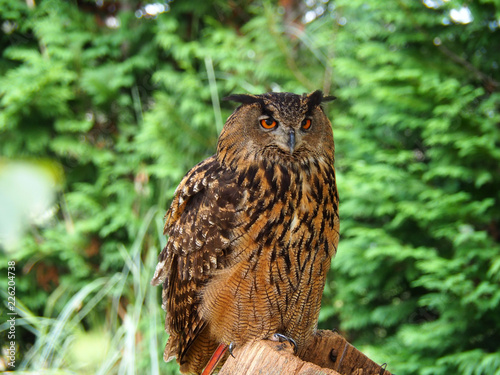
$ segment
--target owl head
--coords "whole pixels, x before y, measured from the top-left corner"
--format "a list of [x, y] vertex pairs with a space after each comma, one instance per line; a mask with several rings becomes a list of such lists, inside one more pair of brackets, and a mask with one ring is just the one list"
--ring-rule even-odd
[[228, 166], [243, 160], [250, 161], [263, 161], [276, 162], [284, 164], [295, 163], [302, 163], [309, 159], [324, 156], [333, 158], [334, 147], [332, 127], [321, 106], [322, 102], [334, 100], [336, 97], [324, 97], [322, 92], [318, 90], [310, 94], [298, 95], [291, 93], [278, 93], [272, 92], [259, 95], [232, 95], [223, 99], [242, 103], [228, 119], [220, 135], [217, 150], [220, 159]]

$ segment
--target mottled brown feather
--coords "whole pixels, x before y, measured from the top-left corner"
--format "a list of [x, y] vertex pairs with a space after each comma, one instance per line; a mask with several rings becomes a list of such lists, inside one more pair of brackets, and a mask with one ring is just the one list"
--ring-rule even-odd
[[[159, 257], [159, 262], [152, 281], [154, 285], [163, 284], [163, 308], [167, 311], [166, 330], [170, 335], [164, 354], [166, 360], [176, 357], [184, 373], [200, 373], [219, 343], [241, 345], [248, 341], [269, 337], [277, 332], [295, 339], [300, 352], [309, 343], [316, 328], [325, 279], [338, 243], [338, 197], [335, 180], [333, 135], [331, 125], [320, 106], [322, 93], [315, 92], [302, 96], [286, 93], [270, 93], [258, 96], [238, 95], [229, 98], [244, 103], [229, 117], [219, 138], [217, 154], [200, 163], [189, 171], [181, 182], [166, 216], [165, 231], [169, 238]], [[279, 125], [271, 131], [261, 128], [258, 121], [264, 116], [272, 116]], [[307, 131], [301, 128], [303, 119], [310, 119], [313, 125]], [[295, 146], [290, 146], [290, 132], [294, 133]]]

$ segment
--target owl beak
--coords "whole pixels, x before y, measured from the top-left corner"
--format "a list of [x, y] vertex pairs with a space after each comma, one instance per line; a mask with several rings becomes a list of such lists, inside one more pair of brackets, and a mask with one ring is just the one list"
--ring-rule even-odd
[[292, 154], [294, 150], [296, 144], [295, 131], [293, 130], [291, 130], [289, 134], [288, 142], [288, 146], [290, 150], [291, 155]]

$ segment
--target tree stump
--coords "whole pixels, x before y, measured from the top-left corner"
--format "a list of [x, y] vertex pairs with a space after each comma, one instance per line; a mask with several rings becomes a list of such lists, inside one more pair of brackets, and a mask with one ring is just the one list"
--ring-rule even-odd
[[272, 375], [284, 374], [291, 375], [392, 375], [389, 371], [385, 370], [385, 366], [381, 366], [375, 363], [349, 343], [345, 338], [338, 333], [332, 331], [320, 330], [316, 334], [310, 346], [297, 356], [293, 354], [293, 346], [287, 342], [275, 342], [267, 340], [262, 340], [248, 343], [240, 348], [235, 348], [234, 353], [235, 358], [230, 356], [220, 370], [219, 375], [267, 374]]

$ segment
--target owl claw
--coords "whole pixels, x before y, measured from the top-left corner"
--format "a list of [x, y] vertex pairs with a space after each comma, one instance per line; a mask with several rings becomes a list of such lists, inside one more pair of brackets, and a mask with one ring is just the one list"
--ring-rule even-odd
[[297, 344], [294, 339], [291, 338], [280, 333], [275, 333], [275, 334], [271, 336], [270, 340], [273, 341], [277, 341], [282, 342], [286, 341], [290, 343], [293, 347], [294, 349], [294, 353], [297, 353], [298, 348]]
[[235, 349], [235, 344], [232, 342], [231, 342], [228, 347], [229, 354], [234, 358], [235, 358], [234, 354], [233, 353], [234, 347]]

